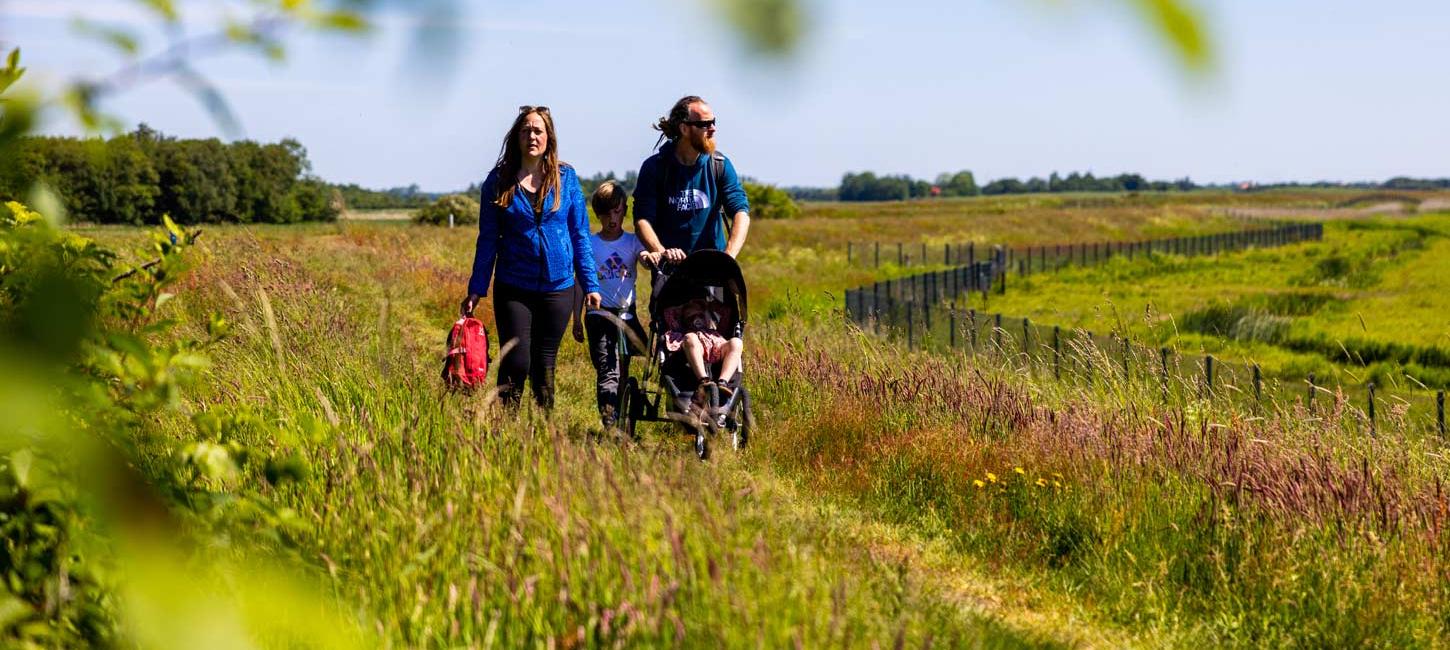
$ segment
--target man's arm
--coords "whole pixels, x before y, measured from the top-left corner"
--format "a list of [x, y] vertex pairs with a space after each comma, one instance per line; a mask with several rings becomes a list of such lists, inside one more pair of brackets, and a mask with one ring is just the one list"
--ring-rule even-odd
[[750, 220], [749, 213], [745, 211], [741, 211], [734, 214], [733, 221], [733, 225], [730, 237], [727, 243], [726, 252], [732, 257], [737, 257], [746, 241], [749, 228]]
[[723, 202], [724, 214], [732, 214], [732, 227], [725, 251], [733, 257], [737, 257], [743, 247], [747, 237], [750, 219], [748, 213], [750, 208], [747, 194], [732, 162], [727, 157], [724, 162], [724, 173]]
[[635, 223], [635, 233], [638, 237], [643, 245], [649, 252], [658, 253], [663, 251], [664, 249], [649, 221], [642, 217], [636, 216]]

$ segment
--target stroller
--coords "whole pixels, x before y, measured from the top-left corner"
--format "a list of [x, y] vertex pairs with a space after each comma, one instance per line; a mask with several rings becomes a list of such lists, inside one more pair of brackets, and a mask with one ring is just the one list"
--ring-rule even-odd
[[[655, 283], [649, 309], [651, 320], [647, 345], [649, 360], [641, 377], [628, 377], [622, 384], [619, 411], [624, 431], [634, 438], [637, 422], [677, 422], [687, 434], [694, 436], [696, 455], [703, 460], [710, 456], [710, 438], [728, 432], [733, 449], [744, 449], [755, 426], [748, 389], [743, 384], [743, 368], [727, 381], [729, 396], [721, 402], [721, 393], [715, 385], [708, 386], [708, 401], [703, 414], [691, 413], [691, 401], [700, 382], [691, 370], [684, 351], [670, 352], [666, 346], [666, 311], [700, 298], [715, 306], [721, 315], [718, 330], [726, 338], [743, 337], [746, 323], [747, 297], [744, 279], [734, 258], [718, 250], [704, 250], [693, 253], [673, 268], [662, 270]], [[718, 376], [720, 364], [715, 362], [710, 369], [711, 376]]]

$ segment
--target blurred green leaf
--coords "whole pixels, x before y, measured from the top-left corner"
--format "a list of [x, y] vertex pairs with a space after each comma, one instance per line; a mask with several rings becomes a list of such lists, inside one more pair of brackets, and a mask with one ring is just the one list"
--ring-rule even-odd
[[1133, 0], [1133, 5], [1143, 20], [1156, 30], [1169, 44], [1186, 67], [1194, 71], [1206, 71], [1213, 63], [1213, 52], [1200, 17], [1189, 3], [1179, 0]]
[[179, 14], [172, 0], [137, 0], [143, 5], [149, 8], [168, 22], [174, 23], [179, 20]]
[[794, 53], [802, 39], [809, 22], [800, 0], [712, 0], [719, 11], [751, 49], [767, 56], [784, 57]]
[[19, 47], [12, 49], [7, 57], [6, 66], [0, 69], [0, 93], [4, 93], [7, 89], [22, 77], [27, 69], [19, 67], [20, 53]]
[[317, 15], [312, 22], [320, 28], [337, 31], [356, 33], [367, 32], [370, 28], [370, 23], [360, 14], [354, 11], [338, 10], [322, 12]]
[[77, 16], [72, 23], [72, 28], [80, 35], [98, 40], [115, 48], [128, 56], [136, 56], [140, 50], [140, 39], [132, 33], [122, 29], [98, 24]]
[[27, 448], [17, 450], [10, 455], [10, 467], [12, 475], [16, 485], [22, 489], [28, 489], [30, 485], [30, 478], [31, 470], [34, 459], [33, 451]]

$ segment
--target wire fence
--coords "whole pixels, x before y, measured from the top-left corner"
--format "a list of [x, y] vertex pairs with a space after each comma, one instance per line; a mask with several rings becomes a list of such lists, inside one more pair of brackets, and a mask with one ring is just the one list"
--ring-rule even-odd
[[862, 330], [904, 341], [909, 349], [985, 356], [1011, 365], [1035, 377], [1082, 384], [1110, 384], [1148, 393], [1166, 403], [1201, 401], [1235, 406], [1256, 414], [1273, 407], [1301, 403], [1310, 414], [1330, 411], [1347, 412], [1371, 436], [1383, 425], [1430, 432], [1446, 440], [1445, 389], [1416, 390], [1401, 386], [1377, 386], [1374, 382], [1348, 384], [1334, 380], [1321, 382], [1312, 374], [1305, 377], [1266, 377], [1258, 365], [1227, 362], [1210, 354], [1191, 353], [1168, 347], [1145, 346], [1115, 332], [1104, 333], [1033, 323], [1027, 318], [955, 307], [956, 292], [949, 283], [887, 281], [846, 291], [847, 318]]
[[956, 266], [971, 266], [981, 262], [990, 262], [999, 276], [1015, 270], [1020, 275], [1057, 271], [1070, 266], [1089, 266], [1104, 263], [1116, 257], [1129, 258], [1154, 253], [1187, 256], [1208, 255], [1251, 248], [1267, 248], [1323, 239], [1323, 225], [1319, 223], [1278, 223], [1265, 227], [1255, 227], [1239, 231], [1207, 235], [1132, 241], [1112, 241], [1015, 246], [979, 244], [972, 242], [934, 246], [922, 243], [847, 242], [848, 264], [879, 268], [884, 263], [895, 263], [897, 267], [937, 265]]

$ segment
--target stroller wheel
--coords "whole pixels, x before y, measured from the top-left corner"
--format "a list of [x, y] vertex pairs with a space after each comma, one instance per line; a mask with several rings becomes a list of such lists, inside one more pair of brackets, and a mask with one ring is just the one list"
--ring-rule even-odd
[[625, 382], [621, 389], [619, 414], [620, 422], [620, 429], [631, 439], [638, 441], [636, 433], [636, 425], [641, 407], [641, 396], [637, 380], [631, 376]]
[[704, 427], [700, 427], [696, 429], [694, 447], [698, 458], [703, 461], [709, 459], [710, 453], [709, 437]]
[[746, 447], [755, 427], [755, 423], [752, 411], [749, 392], [745, 387], [741, 386], [739, 400], [737, 408], [738, 412], [734, 417], [735, 425], [732, 429], [732, 445], [734, 449], [741, 450]]

